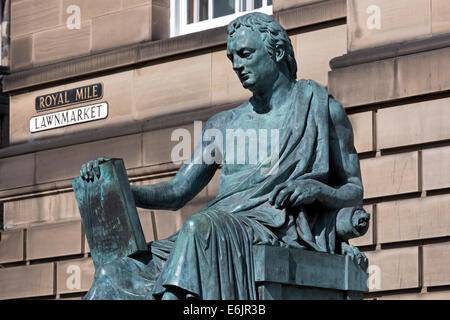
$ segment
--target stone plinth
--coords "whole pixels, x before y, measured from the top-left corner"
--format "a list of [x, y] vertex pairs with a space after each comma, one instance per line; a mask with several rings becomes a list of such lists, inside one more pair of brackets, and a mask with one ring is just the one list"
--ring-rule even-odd
[[264, 300], [320, 300], [325, 299], [329, 300], [362, 299], [363, 293], [368, 292], [367, 283], [368, 274], [357, 265], [352, 259], [344, 255], [335, 255], [291, 248], [284, 248], [272, 246], [254, 246], [254, 265], [259, 299]]

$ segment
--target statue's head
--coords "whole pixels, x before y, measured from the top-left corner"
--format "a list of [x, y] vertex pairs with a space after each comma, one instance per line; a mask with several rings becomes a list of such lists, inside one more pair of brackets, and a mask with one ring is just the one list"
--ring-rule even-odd
[[252, 91], [258, 90], [258, 86], [262, 89], [277, 77], [281, 72], [292, 81], [296, 80], [297, 67], [291, 41], [283, 27], [269, 16], [262, 13], [251, 13], [239, 17], [232, 21], [228, 26], [227, 55], [233, 64], [233, 68], [237, 74], [243, 86]]

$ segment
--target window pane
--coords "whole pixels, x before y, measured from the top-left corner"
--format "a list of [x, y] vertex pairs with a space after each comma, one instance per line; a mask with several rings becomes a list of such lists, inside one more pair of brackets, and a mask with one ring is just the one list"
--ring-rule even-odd
[[[194, 13], [195, 5], [193, 4], [197, 1], [193, 0], [188, 0], [187, 3], [187, 22], [188, 24], [200, 21], [207, 20], [208, 18], [208, 0], [198, 0], [198, 5], [199, 7], [197, 8], [198, 12]], [[199, 20], [196, 20], [196, 16], [197, 18]]]
[[[248, 11], [249, 9], [248, 0], [240, 0], [240, 10], [238, 10], [242, 12], [244, 11]], [[252, 1], [254, 0], [249, 0]]]
[[[240, 0], [241, 8], [240, 6], [240, 11], [250, 11], [256, 9], [262, 8], [263, 4], [263, 0]], [[272, 1], [268, 1], [267, 3], [268, 5], [272, 5]]]
[[267, 3], [267, 5], [272, 5], [272, 0], [268, 0]]
[[200, 0], [199, 3], [199, 21], [207, 20], [208, 18], [208, 0]]
[[187, 23], [189, 24], [194, 22], [194, 0], [188, 0], [187, 3]]
[[257, 9], [262, 7], [262, 0], [254, 0], [254, 9]]
[[215, 18], [235, 13], [235, 1], [233, 0], [213, 0], [213, 18]]

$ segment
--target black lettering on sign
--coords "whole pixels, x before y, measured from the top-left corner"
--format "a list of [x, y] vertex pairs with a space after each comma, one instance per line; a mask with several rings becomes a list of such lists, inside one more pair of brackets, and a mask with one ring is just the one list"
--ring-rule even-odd
[[84, 102], [98, 100], [103, 97], [103, 84], [98, 83], [92, 85], [71, 89], [36, 97], [35, 103], [35, 107], [37, 111], [41, 111], [54, 108], [62, 107], [78, 103], [82, 103]]

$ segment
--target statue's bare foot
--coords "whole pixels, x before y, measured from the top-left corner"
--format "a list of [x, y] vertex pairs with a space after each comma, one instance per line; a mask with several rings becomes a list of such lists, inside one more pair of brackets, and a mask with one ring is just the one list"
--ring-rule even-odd
[[167, 288], [163, 295], [161, 299], [164, 300], [189, 300], [196, 299], [196, 297], [190, 293], [181, 289], [174, 287], [170, 287], [168, 288]]
[[175, 294], [169, 291], [167, 291], [163, 294], [162, 299], [163, 300], [181, 300], [180, 297], [179, 297]]
[[346, 243], [342, 243], [341, 247], [342, 251], [342, 253], [348, 256], [356, 262], [363, 270], [367, 270], [368, 266], [368, 260], [365, 254], [361, 252], [360, 251], [357, 247], [350, 245]]

